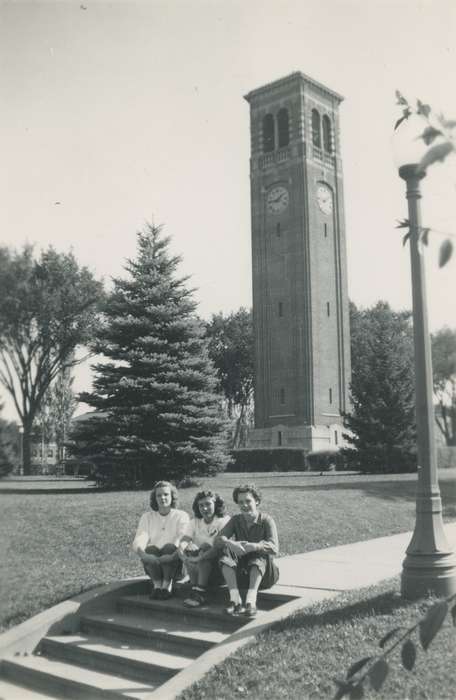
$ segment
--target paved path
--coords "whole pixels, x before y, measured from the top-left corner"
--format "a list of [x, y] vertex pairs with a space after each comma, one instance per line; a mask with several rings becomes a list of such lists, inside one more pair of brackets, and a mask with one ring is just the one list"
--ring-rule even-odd
[[[384, 579], [400, 574], [406, 550], [412, 536], [411, 531], [390, 536], [284, 557], [277, 560], [280, 568], [280, 583], [274, 588], [278, 591], [288, 592], [310, 600], [326, 597], [325, 592], [331, 593], [360, 588], [375, 584]], [[456, 552], [456, 522], [445, 524], [445, 532], [451, 548]]]

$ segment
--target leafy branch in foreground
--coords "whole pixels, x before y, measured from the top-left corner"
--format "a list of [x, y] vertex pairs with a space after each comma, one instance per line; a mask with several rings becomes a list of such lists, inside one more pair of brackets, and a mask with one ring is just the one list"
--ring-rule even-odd
[[363, 698], [365, 691], [364, 683], [368, 678], [373, 691], [379, 691], [383, 685], [389, 672], [388, 656], [400, 646], [400, 653], [402, 665], [406, 670], [410, 671], [414, 668], [418, 651], [418, 645], [411, 637], [416, 633], [423, 650], [426, 651], [441, 628], [450, 611], [453, 626], [456, 626], [456, 604], [451, 605], [456, 599], [456, 593], [446, 598], [432, 605], [421, 619], [409, 628], [396, 627], [385, 634], [379, 642], [379, 647], [385, 651], [381, 653], [365, 657], [353, 663], [349, 668], [344, 680], [334, 679], [337, 689], [334, 700], [338, 700], [347, 696], [352, 700]]
[[[453, 251], [453, 245], [452, 241], [446, 238], [441, 245], [439, 251], [439, 267], [443, 267], [448, 262], [452, 255]], [[456, 238], [455, 234], [443, 232], [429, 227], [420, 227], [419, 236], [419, 240], [423, 245], [427, 246], [429, 241], [429, 233], [432, 232], [440, 235], [449, 236], [452, 238]], [[402, 239], [403, 245], [405, 245], [411, 236], [410, 223], [408, 219], [398, 220], [396, 228], [407, 228], [409, 229]]]
[[[424, 174], [429, 166], [437, 162], [443, 162], [449, 155], [456, 152], [456, 120], [447, 120], [443, 114], [436, 114], [429, 105], [422, 102], [418, 99], [415, 107], [396, 89], [397, 104], [402, 108], [402, 116], [395, 122], [394, 131], [414, 114], [422, 119], [424, 127], [423, 131], [417, 138], [422, 139], [427, 148], [417, 168]], [[440, 247], [439, 254], [439, 267], [443, 267], [452, 256], [453, 244], [449, 238], [445, 238]], [[440, 233], [430, 228], [422, 228], [420, 232], [420, 240], [424, 245], [428, 244], [429, 232]], [[409, 228], [410, 222], [406, 219], [398, 222], [398, 228]], [[404, 246], [410, 236], [410, 229], [403, 239]], [[448, 234], [453, 238], [453, 234]]]

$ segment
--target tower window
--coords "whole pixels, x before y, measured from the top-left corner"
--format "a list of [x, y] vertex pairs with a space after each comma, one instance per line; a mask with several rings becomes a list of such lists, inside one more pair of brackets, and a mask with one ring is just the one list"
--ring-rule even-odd
[[329, 403], [332, 404], [332, 388], [329, 388]]
[[327, 313], [328, 318], [330, 315], [330, 303], [329, 301], [326, 303]]
[[283, 315], [283, 302], [279, 301], [281, 302], [278, 302], [278, 313], [279, 317], [282, 317]]
[[282, 405], [285, 404], [285, 390], [286, 389], [282, 388], [280, 390], [280, 402]]
[[322, 120], [323, 134], [323, 143], [324, 149], [326, 153], [331, 154], [332, 152], [332, 136], [331, 123], [329, 117], [326, 115], [324, 115]]
[[278, 431], [278, 446], [282, 446], [282, 431]]
[[290, 138], [289, 135], [289, 116], [287, 108], [281, 108], [277, 114], [278, 134], [278, 144], [279, 148], [287, 146], [289, 143]]
[[338, 445], [338, 433], [336, 429], [334, 432], [334, 436], [335, 444]]
[[263, 121], [263, 150], [265, 153], [274, 151], [275, 145], [274, 122], [273, 115], [269, 113], [264, 116]]
[[328, 234], [327, 227], [327, 223], [324, 223], [324, 235], [326, 238]]
[[312, 109], [312, 141], [314, 146], [321, 149], [321, 133], [320, 114], [316, 109]]
[[280, 236], [281, 234], [281, 225], [279, 221], [276, 225], [276, 232], [277, 236]]

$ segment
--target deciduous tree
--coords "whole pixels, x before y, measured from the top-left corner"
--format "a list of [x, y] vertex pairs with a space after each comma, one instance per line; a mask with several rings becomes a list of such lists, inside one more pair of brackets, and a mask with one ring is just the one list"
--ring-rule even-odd
[[434, 391], [437, 402], [436, 422], [445, 439], [447, 446], [456, 446], [456, 330], [445, 327], [432, 336], [432, 350]]
[[254, 376], [254, 361], [252, 315], [251, 311], [241, 308], [225, 317], [222, 313], [214, 314], [211, 319], [206, 325], [206, 330], [209, 340], [209, 353], [216, 369], [220, 388], [225, 398], [228, 417], [234, 421], [234, 428], [231, 440], [231, 447], [236, 448], [244, 445], [252, 417]]
[[0, 382], [10, 394], [23, 426], [23, 447], [24, 473], [30, 473], [30, 441], [33, 423], [45, 394], [54, 379], [63, 368], [76, 364], [74, 352], [79, 345], [84, 345], [91, 338], [97, 317], [97, 307], [102, 295], [102, 286], [87, 268], [79, 266], [72, 253], [60, 253], [50, 247], [35, 258], [33, 248], [27, 245], [18, 253], [5, 247], [0, 247]]
[[350, 308], [351, 330], [352, 378], [350, 389], [353, 411], [345, 416], [345, 426], [351, 431], [346, 437], [353, 446], [359, 467], [362, 471], [399, 472], [416, 468], [415, 444], [416, 436], [414, 397], [413, 342], [409, 311], [395, 312], [384, 302], [379, 302], [370, 309], [360, 310], [352, 303]]

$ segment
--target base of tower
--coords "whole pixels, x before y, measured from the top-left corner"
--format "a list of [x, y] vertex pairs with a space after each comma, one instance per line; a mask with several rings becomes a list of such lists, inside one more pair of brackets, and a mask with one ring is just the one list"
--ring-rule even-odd
[[328, 450], [336, 450], [345, 445], [342, 435], [342, 425], [338, 423], [330, 425], [304, 425], [300, 426], [276, 425], [272, 427], [252, 429], [249, 433], [247, 444], [247, 448], [266, 448], [289, 447], [300, 448], [308, 452]]

